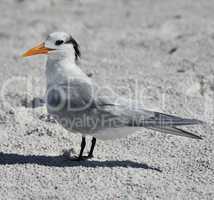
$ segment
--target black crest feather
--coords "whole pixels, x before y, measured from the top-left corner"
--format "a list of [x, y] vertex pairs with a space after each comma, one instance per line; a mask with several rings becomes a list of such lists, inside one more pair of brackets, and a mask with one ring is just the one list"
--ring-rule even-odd
[[75, 53], [75, 58], [77, 61], [79, 57], [80, 59], [81, 54], [79, 45], [75, 39], [71, 36], [69, 37], [71, 38], [67, 39], [69, 40], [64, 43], [69, 43], [73, 44], [73, 46]]

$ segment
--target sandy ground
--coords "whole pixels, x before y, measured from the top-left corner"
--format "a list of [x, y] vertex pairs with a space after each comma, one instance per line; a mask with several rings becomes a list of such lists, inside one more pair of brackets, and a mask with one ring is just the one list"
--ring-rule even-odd
[[[214, 86], [214, 1], [192, 0], [123, 0], [118, 1], [110, 0], [103, 1], [99, 0], [36, 0], [32, 1], [22, 0], [0, 0], [0, 82], [1, 86], [0, 121], [0, 199], [131, 199], [214, 199], [214, 149], [213, 124], [214, 112], [213, 108]], [[33, 98], [43, 96], [45, 92], [45, 58], [40, 56], [23, 60], [19, 55], [46, 37], [48, 33], [58, 30], [69, 32], [79, 41], [82, 52], [82, 69], [93, 74], [93, 78], [101, 85], [110, 86], [122, 96], [140, 99], [144, 104], [148, 108], [185, 117], [192, 117], [207, 121], [208, 125], [188, 128], [195, 133], [204, 137], [203, 141], [198, 141], [144, 130], [125, 138], [113, 141], [98, 141], [95, 151], [95, 156], [94, 160], [78, 163], [65, 160], [61, 157], [63, 149], [73, 148], [76, 154], [79, 150], [80, 136], [68, 132], [48, 118], [44, 107], [32, 109], [28, 104]]]

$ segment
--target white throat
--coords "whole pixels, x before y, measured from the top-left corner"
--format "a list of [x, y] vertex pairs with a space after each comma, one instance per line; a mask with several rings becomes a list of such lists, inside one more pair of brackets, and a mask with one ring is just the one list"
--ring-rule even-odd
[[51, 52], [48, 56], [48, 58], [46, 66], [46, 70], [47, 86], [48, 87], [55, 85], [58, 85], [66, 82], [72, 79], [86, 79], [86, 81], [89, 80], [89, 79], [85, 73], [78, 67], [75, 61], [75, 55], [71, 53], [69, 55], [64, 52], [58, 52]]

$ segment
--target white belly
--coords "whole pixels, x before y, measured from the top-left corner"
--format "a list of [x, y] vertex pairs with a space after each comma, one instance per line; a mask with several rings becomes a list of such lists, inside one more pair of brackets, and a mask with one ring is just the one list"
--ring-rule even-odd
[[122, 127], [118, 128], [109, 128], [100, 130], [95, 133], [91, 134], [93, 135], [89, 134], [92, 136], [98, 139], [105, 140], [115, 139], [117, 138], [126, 137], [128, 135], [133, 134], [139, 131], [140, 130], [142, 130], [142, 128], [136, 127]]

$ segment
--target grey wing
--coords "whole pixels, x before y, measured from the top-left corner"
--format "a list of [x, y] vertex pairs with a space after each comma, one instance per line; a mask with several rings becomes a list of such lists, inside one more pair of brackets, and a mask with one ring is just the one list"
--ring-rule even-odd
[[133, 117], [129, 123], [129, 125], [133, 125], [147, 127], [154, 127], [167, 126], [171, 127], [176, 126], [191, 125], [204, 123], [202, 121], [195, 119], [183, 118], [172, 115], [165, 114], [157, 112], [150, 111], [142, 109], [139, 109], [133, 116]]
[[70, 111], [74, 111], [88, 109], [86, 108], [90, 107], [94, 100], [93, 101], [94, 96], [93, 95], [93, 89], [92, 85], [87, 82], [83, 81], [80, 79], [76, 79], [72, 80], [67, 83], [63, 83], [51, 88], [49, 88], [49, 90], [47, 94], [47, 103], [49, 107], [53, 107], [54, 108], [56, 107], [70, 109]]
[[134, 101], [130, 101], [122, 98], [114, 94], [110, 96], [104, 95], [97, 96], [97, 90], [96, 86], [84, 81], [79, 80], [72, 80], [72, 82], [66, 83], [59, 85], [60, 90], [55, 89], [49, 93], [48, 98], [48, 104], [52, 106], [57, 106], [61, 102], [65, 102], [66, 108], [62, 114], [66, 114], [69, 110], [67, 108], [71, 109], [70, 111], [81, 111], [80, 114], [86, 112], [90, 118], [100, 119], [100, 124], [102, 124], [103, 116], [104, 116], [107, 123], [111, 128], [121, 126], [138, 127], [142, 127], [176, 135], [179, 135], [194, 138], [201, 139], [200, 137], [193, 134], [177, 128], [176, 126], [189, 125], [199, 124], [203, 122], [198, 120], [192, 119], [181, 118], [176, 116], [170, 115], [144, 110], [142, 105], [137, 105]]
[[194, 125], [203, 123], [202, 121], [195, 119], [191, 119], [178, 117], [173, 115], [164, 114], [162, 113], [145, 110], [142, 105], [138, 105], [133, 101], [126, 101], [121, 99], [121, 102], [119, 99], [120, 104], [117, 104], [113, 103], [112, 106], [104, 107], [111, 115], [118, 118], [120, 122], [124, 123], [126, 126], [133, 127], [142, 127], [169, 134], [178, 135], [186, 137], [188, 137], [196, 139], [202, 139], [202, 138], [196, 135], [176, 127], [179, 126], [190, 125]]
[[182, 136], [197, 139], [202, 139], [201, 137], [187, 131], [186, 131], [176, 127], [178, 126], [193, 125], [204, 123], [202, 121], [194, 119], [183, 118], [171, 115], [155, 112], [144, 110], [143, 110], [141, 116], [132, 118], [129, 122], [128, 126], [140, 126], [157, 131], [164, 133]]

